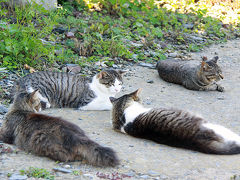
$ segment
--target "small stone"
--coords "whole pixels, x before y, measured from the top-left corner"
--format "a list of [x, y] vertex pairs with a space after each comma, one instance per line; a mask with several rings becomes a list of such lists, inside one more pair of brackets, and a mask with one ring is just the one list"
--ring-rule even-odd
[[133, 59], [137, 60], [138, 56], [137, 54], [133, 54], [132, 57]]
[[151, 178], [147, 175], [142, 175], [138, 177], [140, 177], [140, 178], [144, 179], [148, 179]]
[[67, 38], [73, 38], [74, 37], [74, 33], [72, 32], [67, 32], [66, 35]]
[[63, 168], [69, 168], [67, 169], [71, 168], [71, 166], [67, 164], [63, 166], [65, 167]]
[[62, 34], [67, 31], [66, 29], [62, 27], [57, 27], [59, 28], [55, 28], [51, 31], [54, 33], [56, 33], [56, 32], [60, 34]]
[[150, 100], [146, 100], [146, 104], [149, 105], [153, 104], [152, 103]]
[[53, 168], [53, 170], [57, 172], [68, 173], [72, 173], [72, 170], [69, 170], [65, 168], [60, 168], [62, 167], [58, 168]]
[[224, 100], [224, 97], [217, 97], [218, 100]]
[[168, 45], [166, 43], [162, 42], [160, 42], [160, 45], [162, 49], [164, 49], [168, 48]]
[[0, 114], [4, 115], [5, 114], [9, 111], [8, 110], [5, 106], [1, 105], [0, 106]]
[[24, 180], [28, 178], [27, 175], [14, 174], [13, 173], [9, 179], [10, 180]]
[[156, 176], [160, 174], [152, 170], [150, 170], [149, 169], [148, 174], [152, 176]]
[[75, 64], [66, 64], [66, 72], [71, 72], [75, 74], [82, 72], [81, 71], [81, 67], [79, 65]]
[[114, 68], [118, 68], [118, 65], [114, 64], [111, 66]]
[[138, 66], [147, 67], [151, 69], [155, 69], [155, 65], [148, 63], [138, 63]]
[[149, 80], [146, 82], [151, 84], [155, 82], [152, 80]]
[[188, 29], [192, 29], [194, 26], [194, 24], [190, 23], [185, 23], [187, 24], [183, 24], [183, 27]]
[[204, 39], [198, 36], [189, 35], [188, 37], [194, 41], [200, 42], [204, 41]]
[[61, 49], [55, 50], [55, 55], [58, 55], [63, 54], [64, 50], [62, 47]]
[[177, 52], [172, 52], [174, 53], [169, 53], [169, 55], [168, 56], [173, 58], [177, 57], [178, 53], [177, 55]]
[[91, 179], [95, 178], [94, 177], [93, 175], [89, 174], [84, 174], [82, 175]]
[[135, 176], [136, 174], [134, 171], [130, 170], [129, 172], [125, 173], [124, 174], [131, 177]]

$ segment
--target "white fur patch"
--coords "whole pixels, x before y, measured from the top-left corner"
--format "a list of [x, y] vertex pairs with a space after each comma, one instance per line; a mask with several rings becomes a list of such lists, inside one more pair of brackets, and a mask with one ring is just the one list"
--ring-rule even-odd
[[[51, 105], [48, 100], [48, 99], [44, 97], [38, 92], [37, 94], [37, 98], [38, 97], [40, 101], [42, 101], [46, 103], [46, 108], [50, 108], [51, 106]], [[27, 90], [28, 93], [31, 93], [35, 90], [31, 87], [28, 87]]]
[[117, 79], [115, 79], [114, 85], [109, 88], [111, 93], [116, 94], [120, 92], [122, 87], [122, 83]]
[[147, 113], [150, 109], [151, 111], [151, 108], [147, 108], [143, 107], [143, 105], [137, 102], [133, 102], [129, 107], [125, 109], [124, 113], [126, 122], [125, 123], [121, 128], [121, 132], [125, 133], [124, 129], [124, 125], [125, 126], [129, 123], [134, 121], [138, 115], [139, 116], [140, 114]]
[[228, 129], [220, 125], [209, 123], [204, 123], [203, 126], [214, 131], [215, 133], [223, 138], [224, 138], [225, 141], [235, 141], [239, 146], [240, 144], [240, 136]]
[[115, 81], [114, 86], [109, 87], [111, 88], [106, 88], [106, 86], [102, 84], [99, 83], [99, 81], [95, 75], [93, 78], [92, 83], [89, 83], [90, 89], [95, 92], [96, 97], [95, 99], [85, 106], [78, 108], [81, 110], [111, 110], [112, 108], [112, 104], [109, 99], [109, 97], [115, 97], [115, 96], [121, 89], [121, 83], [117, 80]]

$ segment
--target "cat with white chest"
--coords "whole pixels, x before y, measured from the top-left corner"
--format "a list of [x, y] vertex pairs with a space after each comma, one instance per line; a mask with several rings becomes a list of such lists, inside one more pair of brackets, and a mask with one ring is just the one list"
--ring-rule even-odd
[[100, 72], [91, 78], [69, 73], [55, 72], [38, 72], [30, 74], [18, 80], [17, 85], [14, 87], [13, 92], [25, 90], [30, 93], [37, 89], [39, 90], [39, 97], [44, 108], [51, 108], [49, 107], [58, 108], [68, 107], [71, 108], [77, 108], [81, 110], [109, 110], [113, 107], [109, 100], [109, 97], [114, 96], [121, 90], [122, 86], [122, 74], [126, 71], [116, 70], [106, 70]]
[[215, 154], [240, 154], [240, 136], [228, 129], [220, 125], [211, 123], [200, 117], [186, 111], [168, 108], [145, 108], [141, 103], [139, 96], [140, 89], [136, 91], [122, 96], [118, 98], [111, 97], [110, 99], [113, 105], [112, 114], [112, 123], [114, 130], [122, 132], [135, 137], [148, 139], [156, 142], [174, 146], [187, 148], [196, 150], [201, 152]]

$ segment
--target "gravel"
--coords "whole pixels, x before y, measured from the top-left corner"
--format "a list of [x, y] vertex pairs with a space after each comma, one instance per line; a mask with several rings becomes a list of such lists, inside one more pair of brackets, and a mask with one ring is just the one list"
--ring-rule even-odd
[[[79, 125], [91, 139], [96, 141], [100, 144], [113, 148], [117, 153], [120, 159], [121, 163], [117, 168], [103, 168], [95, 167], [79, 162], [64, 163], [60, 166], [71, 165], [64, 169], [69, 172], [78, 169], [82, 172], [77, 177], [71, 173], [60, 173], [54, 179], [72, 179], [76, 178], [81, 179], [97, 179], [97, 173], [116, 177], [129, 176], [133, 179], [203, 179], [210, 180], [215, 179], [228, 180], [232, 177], [239, 177], [240, 173], [240, 161], [237, 160], [240, 155], [226, 156], [218, 156], [205, 154], [194, 151], [167, 146], [142, 139], [138, 139], [112, 130], [111, 119], [111, 112], [107, 111], [98, 112], [96, 111], [78, 111], [71, 109], [51, 109], [41, 112], [46, 114], [51, 113], [52, 115], [61, 116], [65, 119]], [[219, 57], [219, 64], [222, 68], [225, 79], [219, 82], [227, 90], [223, 93], [215, 91], [206, 92], [204, 91], [194, 91], [188, 90], [179, 85], [167, 83], [159, 78], [154, 64], [147, 63], [133, 66], [129, 66], [129, 71], [124, 77], [124, 83], [125, 87], [121, 94], [129, 93], [139, 88], [143, 88], [141, 95], [143, 101], [146, 107], [173, 107], [186, 110], [200, 114], [207, 120], [211, 122], [221, 124], [229, 128], [235, 132], [240, 132], [239, 110], [240, 104], [239, 98], [240, 86], [240, 53], [239, 49], [240, 45], [240, 40], [230, 41], [220, 48], [221, 45], [214, 45], [209, 48], [205, 48], [202, 52], [191, 54], [193, 60], [200, 61], [202, 55], [211, 58], [217, 53]], [[0, 172], [6, 174], [12, 169], [16, 172], [27, 167], [40, 167], [52, 170], [56, 166], [56, 162], [44, 157], [40, 157], [20, 151], [17, 153], [2, 153], [0, 163]], [[147, 83], [148, 79], [154, 81], [154, 83]], [[86, 72], [90, 69], [84, 69]], [[127, 177], [122, 179], [129, 179]]]

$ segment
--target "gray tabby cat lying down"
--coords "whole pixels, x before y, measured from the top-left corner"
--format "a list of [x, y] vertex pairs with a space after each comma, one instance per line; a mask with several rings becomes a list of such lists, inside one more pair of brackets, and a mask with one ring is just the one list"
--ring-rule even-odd
[[140, 89], [132, 93], [124, 95], [119, 98], [110, 97], [111, 102], [113, 103], [112, 116], [112, 122], [114, 130], [128, 134], [135, 137], [149, 139], [156, 142], [178, 147], [181, 147], [195, 150], [206, 153], [219, 154], [225, 154], [227, 155], [240, 153], [240, 136], [228, 129], [222, 126], [208, 122], [204, 119], [200, 117], [182, 110], [162, 108], [146, 108], [140, 103], [140, 99], [138, 96]]
[[19, 90], [17, 91], [25, 90], [30, 93], [37, 89], [39, 90], [39, 97], [41, 101], [43, 108], [48, 108], [52, 107], [59, 108], [66, 107], [73, 108], [77, 108], [81, 110], [111, 110], [112, 106], [109, 100], [109, 96], [115, 96], [121, 90], [122, 86], [122, 74], [126, 71], [116, 70], [106, 70], [102, 71], [91, 78], [81, 76], [69, 73], [55, 72], [38, 72], [30, 74], [22, 78], [18, 81], [14, 91]]
[[222, 92], [224, 91], [224, 88], [218, 84], [216, 82], [222, 79], [223, 79], [222, 71], [221, 68], [217, 65], [218, 55], [211, 60], [206, 60], [208, 59], [204, 56], [200, 65], [193, 64], [191, 61], [187, 62], [188, 61], [177, 60], [171, 59], [163, 61], [159, 61], [157, 64], [157, 69], [160, 77], [164, 80], [168, 82], [182, 85], [186, 88], [192, 90], [216, 90]]

